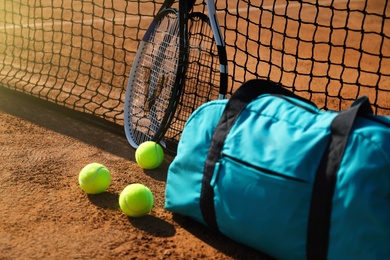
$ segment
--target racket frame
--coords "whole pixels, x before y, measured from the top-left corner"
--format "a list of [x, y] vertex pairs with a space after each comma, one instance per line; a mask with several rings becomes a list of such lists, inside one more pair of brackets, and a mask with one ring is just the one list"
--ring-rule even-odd
[[[173, 84], [172, 95], [169, 100], [167, 108], [159, 126], [155, 131], [154, 136], [149, 136], [149, 134], [138, 131], [133, 125], [129, 103], [132, 97], [133, 86], [137, 71], [140, 65], [139, 63], [150, 38], [152, 34], [158, 25], [159, 20], [162, 18], [161, 16], [168, 12], [168, 9], [177, 12], [177, 10], [171, 8], [174, 0], [165, 1], [149, 26], [145, 34], [139, 44], [136, 55], [134, 59], [127, 86], [124, 110], [124, 123], [125, 133], [129, 143], [133, 148], [137, 148], [139, 145], [133, 136], [138, 135], [145, 135], [141, 140], [151, 140], [160, 143], [164, 136], [164, 135], [168, 128], [176, 109], [181, 92], [181, 86], [184, 79], [185, 67], [188, 54], [188, 49], [186, 41], [188, 37], [186, 24], [185, 20], [188, 16], [188, 12], [178, 12], [179, 28], [179, 56], [176, 74], [175, 83]], [[183, 8], [187, 9], [187, 1], [183, 1], [179, 0], [179, 9]]]
[[[189, 51], [189, 43], [187, 23], [189, 18], [189, 14], [196, 0], [179, 0], [179, 9], [178, 13], [179, 27], [179, 58], [175, 81], [171, 97], [164, 115], [159, 127], [156, 129], [155, 133], [150, 139], [165, 146], [163, 139], [165, 134], [169, 127], [171, 122], [174, 117], [176, 109], [179, 103], [187, 66]], [[130, 117], [129, 107], [126, 100], [129, 100], [132, 89], [133, 80], [137, 69], [139, 60], [147, 43], [150, 38], [152, 33], [157, 25], [162, 13], [173, 5], [174, 0], [166, 0], [163, 4], [151, 23], [140, 43], [136, 54], [130, 74], [126, 94], [126, 98], [124, 111], [125, 131], [127, 139], [133, 148], [137, 148], [139, 144], [135, 142], [133, 136], [136, 129], [130, 129], [132, 124]], [[226, 99], [228, 80], [228, 72], [226, 46], [221, 32], [216, 13], [216, 9], [214, 0], [206, 0], [210, 25], [211, 26], [219, 57], [220, 63], [220, 82], [218, 99]], [[143, 134], [147, 140], [148, 134]], [[144, 133], [140, 132], [139, 135]]]

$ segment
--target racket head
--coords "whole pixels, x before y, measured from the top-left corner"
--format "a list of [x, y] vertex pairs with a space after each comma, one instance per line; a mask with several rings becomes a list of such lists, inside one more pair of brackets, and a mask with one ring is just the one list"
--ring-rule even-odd
[[131, 70], [127, 86], [124, 107], [124, 126], [127, 139], [130, 144], [133, 148], [137, 148], [140, 144], [146, 141], [152, 140], [159, 142], [165, 132], [171, 118], [172, 111], [177, 104], [178, 97], [180, 94], [180, 74], [182, 63], [181, 56], [178, 13], [176, 9], [167, 8], [159, 13], [151, 24], [139, 45]]
[[189, 15], [188, 24], [188, 57], [187, 66], [182, 89], [180, 100], [173, 119], [168, 130], [165, 135], [166, 145], [173, 155], [176, 149], [186, 122], [191, 114], [201, 105], [209, 101], [224, 98], [226, 93], [227, 85], [227, 74], [225, 70], [226, 66], [221, 66], [222, 63], [226, 62], [226, 50], [217, 46], [213, 32], [211, 27], [209, 18], [204, 13], [194, 12]]

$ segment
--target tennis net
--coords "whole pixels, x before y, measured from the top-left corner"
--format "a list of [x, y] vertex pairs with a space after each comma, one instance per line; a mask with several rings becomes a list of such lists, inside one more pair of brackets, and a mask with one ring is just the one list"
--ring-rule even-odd
[[[376, 114], [390, 115], [390, 8], [387, 0], [364, 1], [356, 0], [332, 0], [328, 1], [304, 0], [291, 1], [273, 0], [216, 0], [217, 13], [227, 46], [229, 69], [229, 96], [240, 85], [247, 80], [254, 78], [270, 79], [315, 102], [319, 108], [337, 110], [347, 107], [359, 96], [368, 95]], [[123, 125], [123, 106], [128, 75], [139, 42], [162, 2], [146, 0], [129, 1], [121, 0], [25, 0], [21, 1], [3, 0], [0, 4], [0, 87], [25, 93], [62, 106], [101, 118], [119, 125]], [[194, 9], [203, 12], [206, 4], [198, 0]]]

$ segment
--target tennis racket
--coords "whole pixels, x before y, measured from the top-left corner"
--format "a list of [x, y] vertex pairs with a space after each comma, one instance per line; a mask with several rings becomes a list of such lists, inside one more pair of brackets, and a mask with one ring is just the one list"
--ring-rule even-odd
[[209, 17], [203, 13], [197, 12], [190, 13], [188, 21], [188, 32], [189, 42], [187, 65], [180, 101], [169, 128], [164, 137], [167, 150], [174, 154], [177, 148], [178, 141], [180, 140], [182, 131], [189, 116], [201, 105], [211, 100], [226, 98], [228, 79], [228, 69], [225, 43], [221, 33], [216, 14], [213, 0], [207, 0], [207, 4]]
[[[195, 74], [202, 72], [206, 75], [214, 75], [216, 71], [220, 72], [218, 83], [220, 99], [226, 95], [227, 75], [226, 54], [224, 45], [215, 13], [215, 7], [212, 1], [207, 2], [208, 7], [211, 2], [213, 6], [208, 11], [214, 13], [209, 20], [203, 13], [187, 13], [193, 7], [194, 1], [179, 0], [179, 11], [171, 7], [172, 1], [165, 2], [149, 27], [139, 46], [130, 74], [126, 92], [124, 117], [126, 137], [131, 145], [135, 148], [143, 142], [150, 140], [162, 143], [165, 148], [166, 143], [177, 142], [177, 134], [170, 140], [162, 140], [165, 134], [171, 124], [172, 120], [176, 122], [184, 122], [188, 117], [188, 113], [192, 112], [194, 108], [207, 101], [213, 99], [214, 80], [209, 80], [212, 76], [202, 76], [202, 81], [193, 80], [198, 78]], [[205, 89], [208, 94], [199, 98], [196, 94], [200, 81]], [[213, 34], [214, 29], [219, 33], [215, 38], [218, 48], [214, 47]], [[184, 124], [173, 127], [180, 134], [183, 128]], [[215, 57], [222, 56], [225, 62], [215, 62]], [[201, 63], [207, 60], [210, 64], [210, 56], [212, 66], [206, 66]], [[204, 39], [197, 36], [196, 40], [191, 36], [203, 34]], [[187, 114], [181, 112], [191, 107]], [[214, 63], [219, 65], [220, 69], [215, 69]], [[181, 94], [185, 88], [185, 95]], [[192, 64], [197, 64], [195, 69]], [[176, 111], [178, 105], [180, 109]]]

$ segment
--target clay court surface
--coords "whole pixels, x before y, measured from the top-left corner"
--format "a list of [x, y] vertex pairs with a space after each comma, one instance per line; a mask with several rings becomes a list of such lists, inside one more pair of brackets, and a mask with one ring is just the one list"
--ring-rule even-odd
[[[232, 241], [224, 236], [210, 232], [207, 228], [189, 219], [169, 213], [163, 209], [166, 177], [169, 157], [158, 170], [142, 171], [135, 162], [133, 149], [129, 146], [125, 137], [74, 119], [66, 115], [0, 90], [0, 259], [175, 259], [264, 259], [260, 253]], [[155, 197], [155, 205], [150, 215], [140, 218], [129, 218], [119, 210], [118, 197], [123, 188], [135, 181], [149, 186]], [[111, 171], [112, 181], [108, 191], [99, 195], [87, 195], [78, 187], [78, 173], [89, 162], [101, 162]]]
[[[185, 217], [172, 214], [164, 210], [164, 195], [167, 170], [172, 158], [167, 158], [159, 169], [145, 172], [137, 166], [134, 157], [135, 150], [131, 148], [125, 137], [76, 119], [0, 88], [0, 259], [205, 259], [269, 259], [259, 252], [239, 244], [219, 234], [213, 233], [205, 227]], [[105, 83], [110, 90], [110, 98], [124, 99], [123, 87], [134, 55], [122, 52], [119, 48], [105, 50], [104, 55], [91, 56], [87, 50], [93, 48], [102, 53], [102, 44], [94, 42], [81, 41], [81, 37], [61, 38], [60, 30], [70, 30], [79, 35], [84, 27], [79, 24], [73, 26], [69, 23], [62, 26], [54, 24], [54, 32], [44, 28], [41, 36], [38, 29], [35, 37], [48, 37], [53, 40], [53, 44], [44, 46], [39, 40], [28, 53], [25, 49], [15, 49], [19, 58], [13, 61], [9, 55], [11, 49], [0, 49], [0, 83], [24, 87], [28, 91], [56, 96], [59, 92], [58, 83], [64, 92], [57, 97], [59, 101], [66, 99], [70, 103], [74, 97], [68, 95], [71, 87], [77, 86], [71, 93], [89, 95], [83, 88], [93, 89], [102, 75], [113, 68], [112, 60], [116, 61], [114, 68], [115, 76], [111, 79], [116, 88], [103, 81], [100, 91], [104, 92]], [[155, 204], [150, 215], [140, 218], [129, 218], [120, 211], [118, 203], [119, 194], [128, 184], [137, 182], [147, 185], [154, 192]], [[87, 195], [78, 187], [78, 173], [87, 164], [92, 162], [102, 163], [111, 171], [112, 182], [107, 192], [99, 195]], [[117, 26], [113, 27], [108, 18], [104, 23], [95, 20], [94, 37], [117, 46], [126, 46], [127, 50], [135, 50], [137, 43], [130, 40], [134, 31], [124, 31]], [[287, 71], [302, 63], [298, 70], [303, 74], [307, 73], [306, 68], [313, 66], [315, 72], [321, 74], [324, 68], [318, 63], [305, 65], [307, 61], [294, 59], [295, 53], [304, 56], [311, 49], [303, 44], [298, 48], [293, 44], [285, 49], [286, 55], [280, 58], [277, 54], [272, 56], [274, 64], [283, 63]], [[261, 75], [269, 75], [290, 85], [293, 74], [285, 72], [282, 76], [278, 67], [257, 67], [256, 60], [238, 53], [234, 58], [237, 66], [236, 75], [239, 80], [244, 69], [255, 70]], [[358, 90], [349, 84], [341, 91], [335, 79], [333, 87], [328, 89], [330, 95], [335, 95], [339, 92], [346, 98], [355, 98]], [[341, 67], [331, 66], [328, 72], [335, 78], [339, 77], [346, 81], [354, 81], [355, 74], [353, 70], [341, 71]], [[329, 48], [319, 45], [312, 54], [319, 60], [328, 58]], [[20, 43], [26, 28], [3, 27], [7, 32], [12, 31], [16, 34], [15, 46]], [[377, 64], [378, 59], [367, 56], [362, 57], [363, 70]], [[255, 42], [246, 42], [243, 36], [226, 38], [229, 44], [255, 44]], [[378, 103], [389, 109], [388, 89], [378, 97]], [[119, 38], [105, 38], [98, 33], [106, 26]], [[295, 82], [297, 89], [306, 89], [307, 80], [299, 75]], [[124, 6], [131, 14], [131, 3], [123, 6], [123, 1], [115, 1], [114, 10], [121, 10]], [[330, 55], [336, 63], [341, 62], [338, 48], [333, 48]], [[360, 77], [361, 83], [378, 80], [373, 74]], [[362, 88], [359, 95], [365, 94], [375, 99], [375, 94], [368, 88]], [[77, 78], [72, 69], [89, 63], [89, 67], [81, 66], [81, 78]], [[321, 108], [324, 96], [317, 95], [312, 97]], [[43, 20], [56, 13], [41, 12], [34, 15], [41, 15]], [[367, 28], [374, 28], [379, 23], [375, 20], [367, 22]], [[330, 98], [328, 102], [337, 109], [339, 100]], [[365, 40], [362, 44], [374, 49], [379, 47]], [[269, 49], [261, 47], [261, 55], [271, 55]], [[327, 35], [320, 31], [315, 34], [319, 41]], [[44, 56], [45, 47], [53, 51], [53, 56]], [[87, 85], [83, 80], [88, 72], [92, 77]], [[288, 26], [292, 31], [296, 30], [294, 23], [281, 25]], [[22, 24], [32, 24], [31, 20], [19, 19]], [[265, 31], [261, 37], [265, 43], [269, 38]], [[35, 72], [46, 73], [44, 78], [36, 77]], [[61, 62], [68, 64], [69, 73], [61, 66]], [[389, 73], [389, 66], [383, 66], [382, 73]], [[148, 25], [151, 18], [144, 18], [141, 23]], [[258, 14], [254, 11], [248, 18], [256, 19]], [[308, 8], [305, 18], [309, 19], [312, 9]], [[127, 25], [138, 21], [126, 19]], [[314, 86], [323, 87], [321, 79]], [[125, 17], [117, 17], [117, 22], [124, 21]], [[5, 22], [5, 16], [0, 18], [0, 25]], [[61, 48], [63, 56], [59, 55], [56, 48]], [[78, 52], [71, 52], [71, 43]], [[249, 28], [251, 34], [256, 33], [255, 28]], [[103, 64], [104, 68], [99, 71], [96, 67]], [[363, 1], [356, 1], [356, 5], [362, 5]], [[305, 25], [310, 36], [310, 26]], [[83, 19], [91, 21], [87, 14]], [[115, 108], [123, 110], [123, 104]], [[244, 5], [240, 12], [246, 13]], [[58, 15], [67, 17], [67, 12]], [[20, 62], [27, 59], [28, 65]], [[77, 21], [83, 17], [72, 17]], [[127, 38], [120, 38], [124, 32]], [[37, 65], [31, 66], [36, 61], [40, 61]], [[63, 6], [67, 11], [71, 6]], [[252, 78], [250, 73], [246, 79]], [[55, 67], [49, 68], [49, 63]]]

